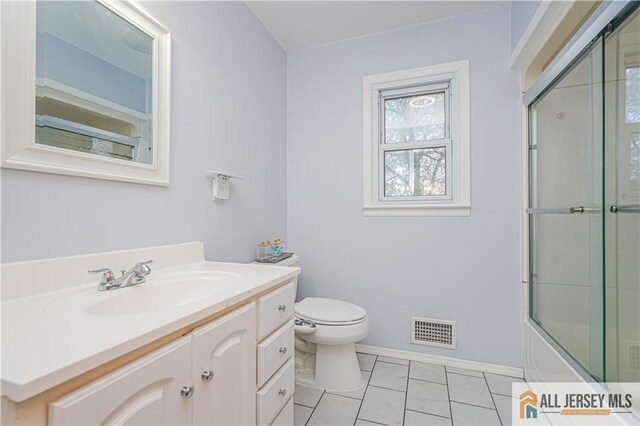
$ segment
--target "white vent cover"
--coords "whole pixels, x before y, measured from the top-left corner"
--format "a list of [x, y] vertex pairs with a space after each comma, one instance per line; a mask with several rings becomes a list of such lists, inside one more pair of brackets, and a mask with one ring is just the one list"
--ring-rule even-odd
[[417, 344], [440, 347], [452, 349], [456, 349], [456, 322], [452, 321], [417, 317], [412, 317], [411, 342]]
[[623, 373], [630, 378], [632, 378], [636, 381], [640, 380], [640, 341], [635, 341], [625, 340], [624, 343], [624, 349], [620, 352], [622, 352], [622, 357]]

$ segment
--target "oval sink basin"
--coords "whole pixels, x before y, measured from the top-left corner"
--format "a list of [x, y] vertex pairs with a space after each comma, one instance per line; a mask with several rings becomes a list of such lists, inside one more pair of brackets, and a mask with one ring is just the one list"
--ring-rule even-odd
[[101, 292], [94, 290], [85, 289], [76, 293], [62, 297], [46, 307], [45, 311], [62, 311], [80, 308], [89, 314], [106, 317], [122, 315], [134, 315], [172, 308], [192, 303], [224, 293], [233, 288], [240, 276], [234, 273], [218, 271], [190, 271], [188, 272], [168, 272], [148, 276], [146, 282], [125, 288]]
[[122, 289], [112, 290], [113, 294], [109, 298], [93, 304], [85, 308], [86, 312], [95, 315], [105, 316], [137, 314], [179, 306], [191, 303], [220, 294], [231, 288], [239, 276], [232, 273], [209, 271], [199, 271], [195, 272], [167, 273], [152, 278], [148, 277], [148, 282]]

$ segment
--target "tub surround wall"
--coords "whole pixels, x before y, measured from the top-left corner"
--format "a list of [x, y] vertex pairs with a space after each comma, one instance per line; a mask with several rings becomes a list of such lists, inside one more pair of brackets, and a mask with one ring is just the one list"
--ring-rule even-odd
[[[510, 6], [505, 5], [499, 8], [433, 23], [292, 53], [288, 57], [288, 223], [289, 247], [300, 255], [302, 271], [298, 293], [300, 298], [311, 295], [337, 298], [356, 303], [366, 309], [371, 321], [371, 333], [362, 344], [521, 367], [521, 322], [519, 266], [520, 234], [519, 214], [520, 196], [520, 140], [518, 74], [509, 68], [510, 42]], [[471, 167], [471, 217], [363, 217], [362, 77], [368, 75], [462, 60], [470, 60]], [[410, 344], [410, 321], [412, 315], [457, 321], [457, 351]]]
[[[254, 258], [254, 242], [275, 237], [286, 238], [286, 54], [243, 2], [146, 2], [141, 6], [172, 31], [171, 181], [169, 188], [3, 169], [1, 173], [2, 229], [2, 262], [8, 262], [127, 249], [199, 240], [205, 241], [207, 259], [244, 262]], [[245, 180], [233, 182], [229, 200], [214, 203], [211, 199], [211, 181], [205, 174], [205, 170], [220, 170], [244, 176]]]

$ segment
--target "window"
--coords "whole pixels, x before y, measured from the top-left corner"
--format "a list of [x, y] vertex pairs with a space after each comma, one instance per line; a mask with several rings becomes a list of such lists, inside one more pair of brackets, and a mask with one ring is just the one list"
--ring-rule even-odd
[[449, 105], [450, 91], [450, 82], [402, 89], [384, 90], [379, 91], [380, 140], [378, 144], [380, 166], [383, 192], [382, 199], [425, 200], [450, 199], [450, 185], [447, 185], [448, 175], [447, 158], [451, 157]]
[[364, 77], [364, 84], [364, 211], [366, 215], [470, 215], [468, 94], [468, 60], [453, 63]]

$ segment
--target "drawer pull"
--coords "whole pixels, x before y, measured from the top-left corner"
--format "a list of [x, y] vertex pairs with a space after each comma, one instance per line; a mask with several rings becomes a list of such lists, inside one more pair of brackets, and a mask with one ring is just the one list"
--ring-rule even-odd
[[180, 395], [186, 399], [190, 399], [193, 395], [194, 391], [194, 387], [192, 386], [184, 386], [181, 388]]
[[279, 348], [279, 352], [281, 355], [285, 355], [287, 352], [287, 348], [285, 347], [281, 347]]
[[285, 312], [286, 310], [286, 305], [281, 305], [283, 304], [279, 305], [278, 310], [281, 312]]
[[281, 397], [287, 396], [286, 395], [287, 392], [286, 389], [280, 389], [278, 393]]
[[214, 376], [214, 374], [212, 370], [205, 370], [201, 375], [201, 379], [205, 382], [211, 382]]

